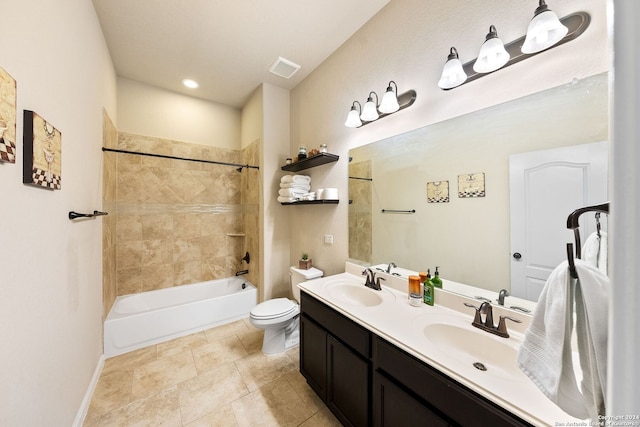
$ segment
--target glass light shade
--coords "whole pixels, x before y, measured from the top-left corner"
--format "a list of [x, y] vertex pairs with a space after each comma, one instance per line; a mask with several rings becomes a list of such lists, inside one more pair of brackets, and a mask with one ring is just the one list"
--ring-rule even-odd
[[359, 113], [355, 106], [352, 106], [352, 107], [349, 113], [345, 122], [345, 126], [349, 127], [354, 128], [358, 127], [362, 125], [362, 123], [360, 119]]
[[510, 57], [509, 53], [505, 50], [503, 42], [498, 37], [494, 26], [492, 25], [484, 43], [481, 48], [477, 59], [473, 66], [474, 71], [481, 73], [488, 73], [496, 70], [502, 67], [509, 61]]
[[361, 120], [370, 122], [378, 119], [379, 117], [376, 104], [373, 101], [371, 97], [369, 97], [362, 110], [361, 117], [360, 115]]
[[379, 107], [379, 111], [383, 113], [388, 114], [395, 112], [399, 110], [399, 105], [396, 94], [390, 85], [387, 90], [383, 96]]
[[529, 24], [526, 37], [521, 49], [522, 53], [529, 54], [539, 52], [548, 48], [554, 45], [564, 38], [568, 32], [568, 28], [562, 24], [555, 13], [546, 8], [543, 12], [536, 14]]
[[444, 65], [442, 74], [438, 83], [438, 86], [443, 89], [451, 89], [456, 87], [465, 82], [468, 76], [464, 71], [462, 63], [459, 59], [456, 49], [451, 47], [451, 52], [448, 57], [448, 61]]

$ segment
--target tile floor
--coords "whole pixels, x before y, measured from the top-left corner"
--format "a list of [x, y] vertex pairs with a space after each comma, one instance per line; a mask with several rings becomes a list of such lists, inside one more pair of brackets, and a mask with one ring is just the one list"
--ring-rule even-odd
[[83, 426], [185, 426], [192, 427], [215, 426], [337, 426], [341, 425], [308, 385], [299, 372], [299, 351], [297, 347], [283, 354], [266, 355], [261, 352], [263, 332], [244, 319], [236, 322], [107, 359]]

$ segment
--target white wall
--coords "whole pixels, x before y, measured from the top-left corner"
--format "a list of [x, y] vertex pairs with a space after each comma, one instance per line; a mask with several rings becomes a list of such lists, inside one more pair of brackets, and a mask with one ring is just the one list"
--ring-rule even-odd
[[[310, 149], [326, 142], [330, 152], [340, 155], [339, 163], [309, 170], [314, 187], [338, 187], [342, 199], [338, 206], [312, 206], [298, 210], [292, 216], [292, 263], [301, 251], [308, 251], [314, 259], [329, 274], [341, 271], [348, 254], [348, 149], [361, 145], [563, 84], [609, 70], [609, 55], [606, 24], [606, 0], [571, 0], [554, 2], [549, 6], [561, 17], [576, 11], [587, 11], [592, 19], [590, 26], [580, 38], [451, 91], [439, 90], [437, 83], [450, 47], [455, 45], [463, 62], [474, 60], [490, 25], [495, 25], [501, 38], [508, 42], [523, 36], [537, 3], [527, 6], [510, 0], [429, 2], [418, 0], [393, 0], [291, 92], [291, 153], [302, 142]], [[396, 80], [400, 93], [412, 88], [417, 91], [417, 100], [413, 106], [375, 123], [356, 129], [347, 128], [343, 124], [352, 102], [357, 100], [363, 103], [372, 89], [381, 96], [390, 80]], [[323, 234], [334, 234], [334, 245], [328, 247], [323, 240]]]
[[[118, 78], [117, 95], [118, 131], [135, 134], [216, 147], [232, 149], [240, 149], [240, 124], [241, 112], [236, 108], [176, 93], [124, 78]], [[197, 89], [194, 89], [194, 96], [197, 96]]]
[[[71, 209], [83, 212], [101, 209], [102, 191], [102, 108], [115, 120], [116, 76], [92, 4], [84, 0], [47, 1], [3, 1], [1, 14], [4, 29], [0, 38], [0, 65], [17, 80], [17, 164], [0, 164], [0, 182], [2, 186], [0, 244], [0, 337], [2, 344], [0, 355], [0, 426], [68, 426], [72, 424], [102, 352], [102, 264], [101, 219], [72, 223], [66, 216]], [[53, 191], [22, 185], [22, 113], [24, 109], [34, 110], [62, 132], [62, 191]]]

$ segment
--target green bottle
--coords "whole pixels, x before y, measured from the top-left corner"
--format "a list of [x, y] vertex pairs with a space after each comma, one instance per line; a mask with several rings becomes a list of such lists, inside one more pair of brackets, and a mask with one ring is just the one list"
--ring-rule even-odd
[[436, 267], [432, 281], [435, 287], [440, 288], [442, 288], [442, 283], [443, 283], [439, 276], [439, 272], [438, 270], [439, 266], [436, 266]]
[[427, 270], [427, 277], [424, 283], [424, 288], [423, 299], [425, 304], [432, 306], [434, 305], [435, 298], [434, 285], [431, 279], [430, 272], [431, 271]]

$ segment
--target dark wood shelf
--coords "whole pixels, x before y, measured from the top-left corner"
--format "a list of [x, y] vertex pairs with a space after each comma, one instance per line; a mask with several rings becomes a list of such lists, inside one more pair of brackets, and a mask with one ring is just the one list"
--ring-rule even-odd
[[310, 168], [337, 161], [340, 157], [338, 155], [327, 153], [320, 153], [316, 155], [302, 160], [291, 163], [291, 164], [282, 166], [281, 169], [284, 171], [296, 172]]
[[338, 204], [340, 200], [313, 200], [311, 201], [302, 201], [290, 202], [280, 203], [283, 205], [296, 205], [317, 204]]

